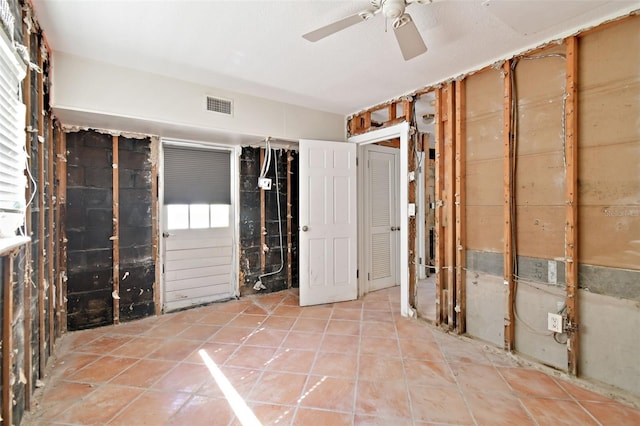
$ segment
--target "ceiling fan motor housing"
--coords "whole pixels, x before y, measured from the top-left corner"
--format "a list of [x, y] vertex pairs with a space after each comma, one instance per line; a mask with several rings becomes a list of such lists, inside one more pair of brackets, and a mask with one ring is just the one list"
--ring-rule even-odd
[[404, 14], [406, 5], [404, 0], [386, 0], [382, 2], [382, 12], [385, 17], [389, 19], [394, 19], [398, 18]]

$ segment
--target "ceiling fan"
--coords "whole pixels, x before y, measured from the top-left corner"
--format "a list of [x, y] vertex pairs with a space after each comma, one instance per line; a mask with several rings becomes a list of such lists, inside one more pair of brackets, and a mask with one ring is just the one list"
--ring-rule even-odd
[[423, 4], [432, 2], [434, 0], [371, 0], [371, 8], [342, 19], [305, 34], [302, 36], [308, 41], [315, 42], [358, 23], [367, 20], [380, 13], [387, 19], [392, 20], [392, 24], [394, 33], [405, 61], [409, 60], [426, 52], [427, 48], [413, 20], [409, 14], [405, 12], [406, 8], [413, 3]]

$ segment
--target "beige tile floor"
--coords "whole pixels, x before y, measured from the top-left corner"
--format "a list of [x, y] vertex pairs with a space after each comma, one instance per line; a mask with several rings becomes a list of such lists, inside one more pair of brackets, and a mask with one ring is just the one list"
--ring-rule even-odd
[[517, 360], [478, 343], [451, 336], [421, 322], [400, 317], [398, 288], [368, 294], [363, 300], [300, 309], [295, 290], [213, 305], [109, 327], [70, 333], [62, 338], [44, 388], [39, 391], [34, 409], [22, 424], [78, 425], [83, 424], [136, 425], [232, 425], [249, 424], [278, 425], [415, 425], [438, 424], [517, 425], [640, 425], [640, 411], [533, 368], [522, 366]]

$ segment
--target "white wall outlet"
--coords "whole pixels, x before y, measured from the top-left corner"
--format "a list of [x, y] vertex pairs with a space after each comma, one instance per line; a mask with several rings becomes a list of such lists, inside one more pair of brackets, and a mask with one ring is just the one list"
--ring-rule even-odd
[[553, 313], [548, 313], [548, 330], [553, 331], [558, 333], [562, 333], [563, 331], [563, 319], [562, 315], [557, 314]]
[[409, 203], [408, 206], [408, 216], [410, 217], [414, 217], [416, 214], [416, 207], [415, 203]]
[[259, 188], [266, 190], [270, 190], [271, 188], [272, 180], [269, 178], [258, 178], [258, 184]]
[[416, 178], [415, 171], [410, 171], [412, 172], [409, 172], [408, 178], [409, 182], [415, 181]]

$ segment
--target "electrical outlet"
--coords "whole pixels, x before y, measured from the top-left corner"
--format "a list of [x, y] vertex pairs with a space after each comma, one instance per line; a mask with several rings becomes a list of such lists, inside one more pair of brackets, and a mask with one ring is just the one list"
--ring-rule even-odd
[[562, 333], [563, 331], [563, 319], [562, 315], [557, 314], [553, 313], [548, 313], [548, 330], [553, 331], [558, 333]]
[[271, 188], [272, 180], [269, 178], [258, 178], [258, 184], [259, 188], [266, 190], [270, 190]]
[[410, 217], [414, 217], [416, 214], [416, 204], [414, 203], [409, 203], [408, 206], [408, 216]]

